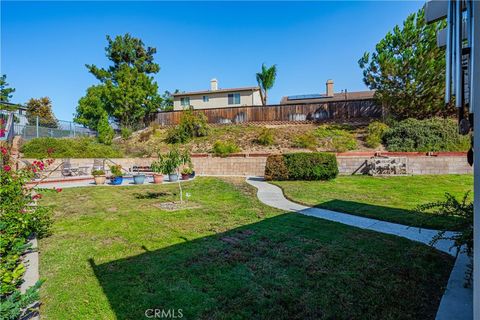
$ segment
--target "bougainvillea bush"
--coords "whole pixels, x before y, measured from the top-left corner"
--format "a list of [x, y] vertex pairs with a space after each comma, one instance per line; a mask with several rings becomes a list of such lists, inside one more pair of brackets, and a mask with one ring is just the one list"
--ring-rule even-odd
[[31, 166], [16, 170], [16, 163], [10, 156], [10, 150], [8, 145], [1, 145], [0, 182], [0, 254], [1, 261], [0, 268], [0, 319], [18, 319], [36, 310], [29, 306], [38, 299], [38, 288], [42, 285], [40, 281], [23, 293], [20, 292], [20, 288], [26, 268], [23, 261], [25, 252], [30, 249], [29, 240], [32, 236], [43, 237], [49, 235], [51, 222], [51, 210], [47, 207], [36, 205], [36, 200], [42, 197], [43, 189], [28, 188], [27, 183], [32, 180], [33, 176], [44, 169], [54, 161], [52, 159], [35, 161]]

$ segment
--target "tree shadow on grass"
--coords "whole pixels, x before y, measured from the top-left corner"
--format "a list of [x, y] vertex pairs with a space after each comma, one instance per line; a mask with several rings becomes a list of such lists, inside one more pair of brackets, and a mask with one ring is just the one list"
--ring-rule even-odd
[[159, 249], [145, 248], [146, 252], [139, 255], [100, 264], [90, 259], [91, 266], [118, 319], [146, 319], [145, 312], [149, 309], [157, 309], [179, 315], [180, 309], [184, 319], [386, 319], [433, 319], [448, 278], [453, 259], [449, 256], [424, 245], [392, 236], [384, 235], [294, 213], [287, 213], [237, 228], [226, 232], [193, 240], [172, 239], [173, 245]]
[[168, 192], [163, 192], [165, 191], [159, 192], [153, 192], [147, 191], [149, 192], [139, 193], [135, 193], [134, 196], [137, 199], [156, 199], [164, 197], [172, 196], [176, 196], [177, 195], [176, 193]]

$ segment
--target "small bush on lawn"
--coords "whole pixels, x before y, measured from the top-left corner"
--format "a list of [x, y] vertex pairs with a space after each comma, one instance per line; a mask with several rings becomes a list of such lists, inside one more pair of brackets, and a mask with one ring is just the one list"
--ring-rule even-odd
[[240, 148], [232, 141], [223, 141], [219, 140], [215, 142], [213, 146], [213, 150], [212, 150], [215, 155], [224, 157], [230, 154], [235, 153], [240, 151]]
[[265, 172], [265, 180], [327, 180], [334, 179], [338, 174], [338, 168], [336, 158], [334, 154], [326, 153], [288, 153], [288, 154], [268, 156]]
[[292, 145], [293, 147], [298, 148], [308, 149], [312, 150], [316, 150], [317, 145], [318, 143], [317, 139], [315, 135], [309, 132], [297, 135], [293, 138]]
[[458, 134], [458, 127], [456, 121], [449, 119], [434, 118], [425, 120], [408, 119], [395, 123], [385, 132], [383, 137], [384, 143], [388, 151], [422, 151], [426, 152], [431, 151], [465, 151], [469, 149], [470, 145], [470, 137]]
[[22, 146], [21, 150], [26, 158], [45, 158], [51, 155], [56, 158], [113, 158], [122, 157], [122, 153], [114, 146], [105, 145], [97, 142], [95, 138], [90, 137], [70, 138], [60, 138], [60, 139], [46, 137], [48, 138], [36, 138], [28, 141]]
[[261, 132], [259, 134], [255, 141], [256, 143], [261, 145], [268, 146], [273, 145], [275, 141], [274, 133], [273, 129], [269, 128], [263, 128]]
[[319, 138], [321, 146], [325, 149], [329, 151], [340, 152], [344, 152], [349, 150], [353, 150], [357, 148], [357, 142], [355, 138], [351, 133], [339, 126], [330, 126], [324, 125], [319, 127], [314, 131], [314, 135]]
[[183, 111], [180, 121], [179, 125], [176, 126], [168, 130], [165, 140], [168, 144], [184, 143], [195, 137], [203, 137], [208, 135], [210, 129], [208, 125], [206, 116], [202, 113], [195, 113], [192, 107], [188, 109]]
[[371, 148], [375, 148], [379, 146], [381, 144], [383, 135], [390, 128], [386, 124], [378, 121], [374, 121], [368, 125], [367, 131], [367, 135], [365, 141], [367, 146]]

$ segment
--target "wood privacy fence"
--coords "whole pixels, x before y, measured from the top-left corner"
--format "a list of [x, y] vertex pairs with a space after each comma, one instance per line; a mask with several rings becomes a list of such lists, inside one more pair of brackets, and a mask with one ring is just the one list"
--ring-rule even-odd
[[[223, 124], [234, 123], [257, 122], [273, 122], [280, 121], [284, 122], [315, 121], [346, 121], [344, 120], [379, 118], [382, 116], [382, 108], [376, 104], [372, 99], [367, 100], [351, 100], [347, 101], [310, 104], [280, 105], [254, 106], [250, 106], [206, 109], [194, 110], [198, 113], [205, 113], [208, 123], [218, 123]], [[178, 124], [183, 111], [157, 112], [152, 119], [154, 123], [165, 126]]]

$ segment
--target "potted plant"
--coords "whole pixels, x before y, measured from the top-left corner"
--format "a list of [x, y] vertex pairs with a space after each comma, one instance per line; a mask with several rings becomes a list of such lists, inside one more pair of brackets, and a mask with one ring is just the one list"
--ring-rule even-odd
[[143, 174], [138, 173], [134, 175], [133, 176], [133, 180], [134, 184], [143, 184], [145, 180], [146, 176], [146, 175], [142, 173]]
[[186, 180], [190, 179], [191, 175], [193, 171], [194, 170], [190, 167], [186, 167], [182, 169], [181, 176], [182, 180]]
[[121, 170], [122, 169], [121, 165], [114, 165], [109, 167], [112, 174], [112, 177], [110, 178], [112, 186], [113, 185], [121, 185], [123, 181], [123, 174]]
[[160, 154], [158, 156], [158, 160], [153, 161], [151, 165], [151, 169], [153, 173], [153, 180], [155, 184], [161, 184], [163, 181], [164, 174], [166, 170], [165, 169], [165, 157]]
[[92, 173], [90, 173], [94, 176], [94, 180], [96, 185], [100, 185], [104, 184], [106, 180], [106, 176], [104, 170], [92, 170]]

